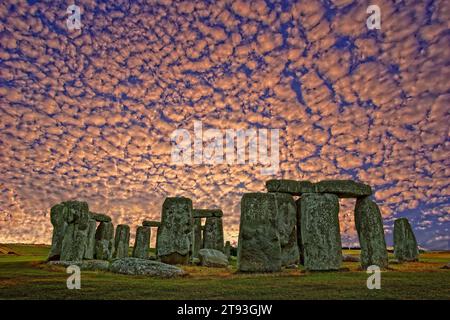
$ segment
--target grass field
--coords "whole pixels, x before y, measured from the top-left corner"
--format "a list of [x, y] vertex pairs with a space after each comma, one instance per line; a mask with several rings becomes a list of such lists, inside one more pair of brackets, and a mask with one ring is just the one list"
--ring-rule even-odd
[[[166, 279], [121, 275], [104, 272], [83, 271], [81, 275], [81, 290], [67, 290], [66, 285], [67, 276], [64, 268], [44, 265], [48, 250], [48, 246], [14, 244], [5, 246], [18, 255], [0, 254], [0, 299], [235, 299], [239, 300], [254, 299], [441, 299], [450, 300], [450, 270], [441, 269], [442, 266], [450, 261], [450, 252], [433, 252], [421, 254], [420, 262], [390, 265], [392, 270], [381, 272], [381, 290], [369, 290], [366, 286], [367, 274], [359, 269], [359, 263], [345, 263], [342, 265], [350, 271], [310, 273], [301, 269], [291, 270], [284, 270], [280, 273], [270, 274], [236, 274], [236, 260], [229, 269], [220, 269], [189, 266], [181, 267], [189, 273], [186, 277], [174, 279]], [[355, 254], [355, 252], [346, 251], [345, 253]]]

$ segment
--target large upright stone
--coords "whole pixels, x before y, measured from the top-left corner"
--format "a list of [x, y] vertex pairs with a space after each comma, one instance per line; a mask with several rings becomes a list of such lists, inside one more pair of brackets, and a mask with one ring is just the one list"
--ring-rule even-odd
[[150, 227], [142, 226], [138, 226], [136, 232], [136, 236], [133, 251], [133, 257], [137, 258], [146, 259], [149, 257], [150, 243], [151, 233], [151, 229]]
[[194, 221], [193, 228], [193, 236], [192, 253], [192, 257], [197, 259], [199, 250], [202, 248], [202, 231], [201, 218], [194, 218], [193, 221]]
[[339, 201], [337, 196], [333, 194], [325, 194], [307, 193], [302, 195], [300, 203], [301, 209], [301, 234], [304, 253], [304, 265], [307, 270], [321, 271], [324, 270], [339, 270], [342, 260], [342, 255], [341, 240], [338, 217], [339, 209]]
[[96, 220], [92, 219], [89, 219], [88, 233], [87, 244], [84, 256], [85, 259], [94, 259], [95, 255], [95, 247], [96, 241], [95, 237], [97, 225]]
[[397, 260], [401, 262], [406, 261], [417, 261], [419, 258], [419, 251], [417, 242], [413, 231], [409, 222], [407, 218], [400, 218], [395, 220], [394, 225], [394, 254]]
[[292, 195], [299, 196], [304, 193], [311, 193], [315, 192], [314, 184], [309, 181], [300, 181], [283, 179], [277, 180], [278, 179], [274, 179], [266, 181], [266, 189], [270, 192], [274, 192], [287, 193]]
[[277, 211], [278, 230], [281, 248], [281, 260], [282, 266], [288, 266], [299, 263], [299, 250], [297, 242], [297, 232], [296, 228], [297, 212], [295, 202], [292, 196], [286, 193], [272, 193], [275, 195]]
[[203, 244], [203, 248], [208, 249], [213, 249], [218, 250], [223, 252], [224, 244], [223, 225], [221, 217], [217, 217], [213, 216], [215, 217], [210, 217], [206, 218], [205, 224]]
[[101, 260], [108, 260], [112, 259], [114, 251], [114, 225], [110, 222], [100, 222], [100, 223], [96, 231], [95, 237], [96, 241], [95, 255], [96, 259]]
[[59, 260], [61, 255], [62, 244], [65, 232], [68, 224], [65, 218], [64, 211], [64, 204], [57, 204], [51, 208], [50, 213], [51, 222], [53, 226], [52, 245], [48, 257], [48, 261]]
[[315, 188], [315, 192], [320, 193], [329, 193], [338, 195], [338, 197], [343, 198], [355, 198], [369, 196], [372, 194], [372, 190], [370, 186], [365, 184], [356, 182], [351, 180], [325, 180], [314, 184]]
[[188, 264], [192, 250], [193, 234], [192, 201], [190, 199], [183, 197], [167, 197], [163, 203], [161, 225], [158, 231], [157, 246], [157, 254], [162, 262], [172, 264]]
[[388, 267], [388, 256], [384, 234], [383, 223], [381, 213], [377, 204], [368, 197], [357, 198], [355, 209], [355, 223], [358, 234], [361, 250], [361, 266], [366, 269], [368, 266], [375, 265], [381, 268], [385, 268]]
[[248, 193], [243, 195], [241, 202], [241, 211], [238, 250], [238, 270], [242, 272], [276, 272], [281, 270], [281, 247], [278, 233], [277, 220], [276, 200], [274, 194], [262, 193]]
[[129, 225], [121, 224], [116, 227], [115, 240], [115, 248], [113, 256], [115, 258], [123, 258], [128, 257], [129, 244], [130, 236], [130, 229]]
[[296, 223], [297, 239], [297, 243], [299, 250], [299, 261], [301, 265], [304, 265], [304, 251], [302, 242], [301, 227], [301, 198], [300, 198], [296, 200], [297, 218]]
[[63, 211], [64, 216], [67, 223], [67, 227], [65, 231], [61, 249], [61, 253], [60, 260], [65, 261], [80, 261], [83, 259], [87, 245], [89, 225], [89, 220], [90, 220], [88, 204], [86, 202], [71, 201], [61, 203], [64, 206]]

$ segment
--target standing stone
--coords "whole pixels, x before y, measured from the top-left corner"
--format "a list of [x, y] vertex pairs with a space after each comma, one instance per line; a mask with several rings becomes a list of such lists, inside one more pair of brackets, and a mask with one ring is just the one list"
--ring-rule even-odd
[[64, 207], [63, 212], [66, 221], [68, 225], [64, 234], [61, 250], [60, 260], [65, 261], [82, 261], [87, 245], [89, 222], [90, 218], [88, 204], [85, 202], [71, 201], [61, 203]]
[[394, 254], [397, 260], [401, 262], [406, 261], [418, 261], [419, 255], [418, 245], [414, 234], [410, 224], [407, 218], [400, 218], [395, 220], [394, 225]]
[[295, 202], [292, 196], [286, 193], [272, 193], [275, 195], [277, 211], [278, 230], [281, 248], [281, 256], [282, 266], [288, 266], [300, 263], [299, 262], [299, 250], [297, 242], [297, 233], [296, 228], [297, 212]]
[[304, 251], [302, 242], [301, 227], [301, 198], [296, 201], [297, 218], [296, 220], [297, 244], [299, 251], [299, 261], [301, 265], [304, 265]]
[[142, 226], [138, 226], [138, 227], [136, 231], [136, 236], [133, 251], [133, 257], [138, 258], [144, 259], [148, 259], [150, 247], [151, 229], [150, 227]]
[[388, 256], [384, 234], [383, 223], [381, 213], [377, 204], [368, 197], [357, 198], [355, 209], [355, 223], [358, 234], [361, 250], [361, 265], [365, 270], [368, 266], [375, 265], [381, 268], [388, 268]]
[[226, 241], [224, 248], [224, 254], [226, 255], [228, 260], [230, 259], [231, 253], [231, 246], [230, 241]]
[[161, 224], [158, 235], [157, 242], [157, 254], [162, 262], [172, 264], [188, 264], [192, 248], [193, 236], [192, 200], [184, 197], [167, 197], [163, 203]]
[[113, 257], [114, 249], [114, 225], [110, 222], [100, 222], [100, 223], [96, 231], [95, 237], [96, 241], [96, 246], [95, 253], [96, 259], [103, 260], [109, 260]]
[[203, 244], [203, 248], [208, 249], [213, 249], [223, 251], [224, 246], [223, 225], [221, 217], [207, 217], [205, 224]]
[[128, 257], [129, 244], [130, 236], [130, 228], [128, 225], [122, 224], [117, 226], [115, 236], [115, 248], [113, 257], [116, 258], [123, 258]]
[[89, 219], [88, 235], [87, 242], [86, 250], [84, 256], [85, 259], [94, 259], [95, 255], [95, 245], [96, 241], [95, 237], [97, 224], [96, 225], [96, 220], [92, 219]]
[[307, 270], [339, 270], [342, 260], [342, 255], [341, 240], [338, 217], [339, 209], [339, 204], [338, 197], [333, 194], [325, 194], [307, 193], [302, 195], [300, 203], [301, 209], [301, 232], [304, 255], [304, 265]]
[[64, 214], [64, 204], [57, 204], [51, 208], [50, 212], [51, 222], [53, 226], [52, 244], [48, 258], [48, 261], [58, 260], [60, 259], [62, 244], [65, 232], [68, 224], [67, 223]]
[[243, 195], [241, 202], [241, 212], [238, 251], [238, 270], [242, 272], [276, 272], [281, 270], [281, 248], [277, 225], [277, 220], [276, 199], [274, 194], [260, 193], [248, 193]]
[[192, 255], [193, 258], [197, 258], [199, 250], [202, 249], [202, 231], [201, 218], [194, 218], [193, 235]]

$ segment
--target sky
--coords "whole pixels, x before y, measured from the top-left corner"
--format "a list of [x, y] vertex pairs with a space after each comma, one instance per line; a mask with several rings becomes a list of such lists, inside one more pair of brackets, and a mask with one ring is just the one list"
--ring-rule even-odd
[[[317, 181], [325, 179], [352, 179], [372, 185], [373, 197], [382, 212], [388, 245], [392, 245], [393, 220], [400, 217], [408, 217], [422, 248], [447, 249], [450, 245], [450, 141], [449, 137], [450, 107], [450, 9], [447, 1], [387, 1], [311, 0], [299, 2], [283, 1], [69, 1], [21, 1], [3, 0], [0, 7], [0, 242], [50, 243], [52, 230], [48, 209], [59, 202], [72, 199], [87, 201], [91, 211], [109, 214], [115, 224], [125, 223], [131, 225], [132, 235], [144, 219], [160, 219], [162, 203], [168, 196], [184, 196], [192, 199], [194, 208], [222, 208], [224, 215], [225, 239], [235, 242], [238, 236], [241, 196], [247, 192], [265, 192], [265, 180], [277, 178]], [[171, 160], [171, 134], [179, 128], [193, 132], [194, 121], [200, 121], [205, 129], [229, 130], [262, 129], [279, 129], [279, 171], [270, 175], [262, 174], [260, 163], [237, 163], [176, 165]], [[341, 234], [344, 245], [358, 244], [353, 215], [354, 199], [342, 199], [340, 203]], [[380, 7], [381, 29], [369, 30], [365, 22], [371, 14], [365, 11], [371, 3]], [[80, 7], [81, 30], [69, 30], [67, 7], [74, 3]]]

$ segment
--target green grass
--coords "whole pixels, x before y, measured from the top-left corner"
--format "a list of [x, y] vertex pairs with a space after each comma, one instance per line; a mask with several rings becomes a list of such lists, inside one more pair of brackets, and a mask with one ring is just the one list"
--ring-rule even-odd
[[7, 245], [20, 255], [0, 255], [0, 299], [237, 299], [241, 300], [250, 299], [446, 299], [450, 299], [450, 271], [439, 268], [450, 260], [450, 252], [432, 253], [421, 254], [421, 261], [407, 264], [391, 264], [391, 270], [382, 272], [380, 290], [369, 290], [366, 286], [367, 274], [359, 269], [358, 263], [344, 263], [344, 267], [351, 269], [345, 272], [332, 272], [310, 273], [300, 270], [284, 270], [280, 273], [270, 274], [236, 274], [236, 260], [232, 261], [232, 268], [222, 269], [187, 266], [182, 267], [190, 274], [186, 277], [174, 279], [165, 279], [113, 274], [108, 272], [82, 272], [81, 281], [82, 290], [67, 290], [66, 285], [67, 275], [64, 268], [43, 264], [49, 248], [45, 246], [17, 245]]

